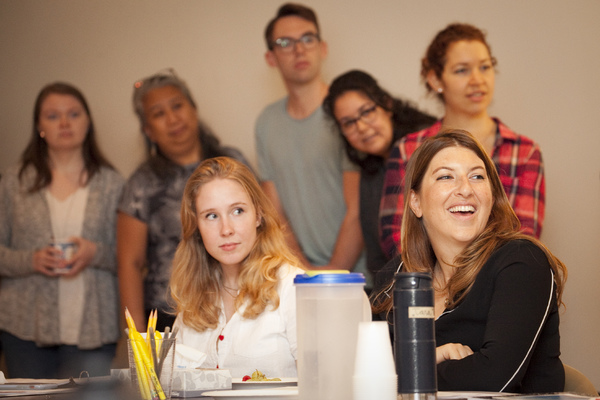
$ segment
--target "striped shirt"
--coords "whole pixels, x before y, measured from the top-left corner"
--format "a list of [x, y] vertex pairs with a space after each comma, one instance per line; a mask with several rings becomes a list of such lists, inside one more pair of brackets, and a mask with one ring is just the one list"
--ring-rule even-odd
[[[518, 135], [512, 131], [498, 119], [494, 119], [498, 127], [492, 155], [492, 159], [497, 169], [500, 179], [512, 206], [521, 223], [522, 232], [539, 238], [541, 234], [545, 210], [545, 183], [542, 156], [538, 145], [526, 136]], [[404, 179], [407, 163], [409, 158], [425, 139], [434, 136], [440, 131], [442, 124], [439, 120], [433, 125], [423, 130], [408, 135], [399, 140], [392, 150], [386, 166], [386, 173], [380, 209], [380, 239], [383, 250], [390, 256], [400, 251], [401, 229], [404, 201]]]

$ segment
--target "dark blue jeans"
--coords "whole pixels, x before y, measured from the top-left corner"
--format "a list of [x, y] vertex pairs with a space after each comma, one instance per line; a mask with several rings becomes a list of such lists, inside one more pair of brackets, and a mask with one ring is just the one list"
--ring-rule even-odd
[[108, 344], [96, 349], [88, 350], [83, 350], [71, 345], [63, 345], [43, 347], [39, 347], [32, 341], [22, 340], [12, 334], [2, 331], [0, 335], [0, 339], [5, 357], [8, 378], [60, 379], [72, 377], [78, 378], [82, 371], [87, 371], [90, 376], [104, 376], [110, 374], [110, 366], [116, 352], [116, 344]]

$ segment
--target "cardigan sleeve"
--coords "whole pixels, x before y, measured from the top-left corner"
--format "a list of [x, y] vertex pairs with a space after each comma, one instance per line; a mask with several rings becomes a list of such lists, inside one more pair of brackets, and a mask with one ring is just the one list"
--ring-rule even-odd
[[124, 180], [117, 172], [103, 168], [101, 171], [104, 176], [99, 176], [97, 181], [92, 185], [93, 195], [89, 198], [86, 213], [86, 217], [84, 223], [83, 237], [95, 243], [97, 247], [96, 253], [90, 263], [89, 267], [105, 270], [115, 273], [117, 269], [116, 254], [116, 228], [117, 206], [123, 188]]
[[16, 169], [5, 172], [0, 180], [0, 276], [11, 277], [16, 277], [29, 275], [34, 273], [33, 266], [33, 258], [34, 250], [28, 249], [16, 249], [11, 246], [14, 212], [13, 202], [15, 197], [20, 189], [18, 179], [16, 175]]

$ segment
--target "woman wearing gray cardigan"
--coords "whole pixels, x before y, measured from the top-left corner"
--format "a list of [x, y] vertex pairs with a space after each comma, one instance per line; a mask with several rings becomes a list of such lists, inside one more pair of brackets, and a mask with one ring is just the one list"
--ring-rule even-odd
[[[63, 378], [78, 375], [84, 369], [92, 375], [108, 375], [119, 335], [118, 290], [116, 273], [115, 238], [116, 207], [124, 181], [102, 155], [95, 141], [93, 124], [87, 103], [80, 91], [68, 84], [54, 83], [43, 88], [36, 99], [32, 137], [22, 156], [21, 163], [3, 172], [0, 183], [0, 336], [5, 355], [8, 375], [12, 378]], [[62, 240], [68, 243], [63, 251], [53, 244]]]

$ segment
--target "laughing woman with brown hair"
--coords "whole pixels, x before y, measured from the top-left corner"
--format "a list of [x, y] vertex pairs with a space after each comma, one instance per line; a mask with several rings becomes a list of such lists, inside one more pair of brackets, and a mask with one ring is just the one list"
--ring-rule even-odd
[[[538, 393], [563, 391], [564, 386], [564, 370], [560, 358], [559, 309], [567, 273], [566, 268], [538, 239], [520, 232], [520, 223], [513, 210], [492, 161], [482, 146], [468, 132], [450, 129], [424, 141], [409, 160], [406, 174], [404, 216], [402, 228], [402, 261], [397, 271], [431, 273], [435, 297], [434, 305], [438, 388], [444, 390]], [[375, 300], [377, 311], [391, 311], [392, 299], [388, 296], [392, 283]]]

